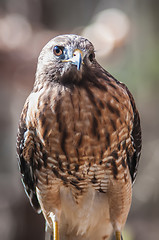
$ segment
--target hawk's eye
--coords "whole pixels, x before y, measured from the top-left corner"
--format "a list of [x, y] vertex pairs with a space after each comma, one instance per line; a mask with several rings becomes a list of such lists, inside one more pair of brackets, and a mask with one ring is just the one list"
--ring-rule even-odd
[[53, 49], [53, 53], [57, 56], [59, 56], [63, 54], [63, 48], [59, 46], [55, 46]]
[[89, 59], [92, 63], [95, 56], [94, 52], [93, 54], [92, 52], [89, 56]]

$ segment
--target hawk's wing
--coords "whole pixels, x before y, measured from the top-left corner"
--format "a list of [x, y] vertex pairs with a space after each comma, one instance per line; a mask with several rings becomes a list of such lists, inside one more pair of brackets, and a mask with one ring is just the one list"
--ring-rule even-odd
[[133, 182], [135, 181], [138, 165], [141, 153], [142, 142], [141, 137], [141, 130], [140, 119], [138, 111], [136, 107], [134, 99], [132, 95], [128, 89], [124, 84], [122, 84], [126, 90], [129, 96], [131, 104], [133, 109], [134, 117], [133, 127], [131, 135], [133, 144], [135, 151], [132, 158], [129, 160], [128, 161], [129, 168], [132, 179], [132, 183]]
[[112, 79], [126, 91], [129, 97], [133, 111], [134, 116], [133, 117], [133, 128], [131, 134], [132, 142], [135, 152], [134, 150], [133, 157], [127, 150], [127, 161], [129, 168], [130, 174], [132, 179], [132, 183], [134, 183], [136, 177], [139, 161], [141, 153], [142, 142], [142, 138], [140, 120], [139, 113], [136, 107], [136, 105], [133, 97], [126, 85], [123, 83], [114, 78], [111, 74], [104, 69], [105, 74], [106, 72], [107, 77]]
[[139, 161], [141, 153], [142, 141], [140, 119], [138, 110], [137, 110], [135, 102], [133, 97], [129, 90], [126, 86], [126, 85], [120, 82], [113, 77], [111, 76], [121, 87], [125, 89], [129, 97], [133, 111], [134, 116], [133, 127], [131, 134], [132, 142], [135, 151], [133, 155], [134, 156], [129, 156], [129, 152], [127, 152], [127, 161], [129, 168], [130, 174], [132, 179], [132, 183], [134, 183], [136, 177], [138, 166]]
[[31, 204], [36, 211], [39, 212], [41, 211], [39, 203], [37, 198], [36, 191], [36, 180], [34, 175], [34, 171], [33, 160], [36, 146], [34, 142], [33, 133], [33, 129], [28, 128], [27, 124], [26, 123], [26, 115], [28, 107], [28, 104], [26, 103], [23, 109], [20, 120], [19, 125], [17, 137], [17, 154], [20, 171], [21, 172], [23, 185]]

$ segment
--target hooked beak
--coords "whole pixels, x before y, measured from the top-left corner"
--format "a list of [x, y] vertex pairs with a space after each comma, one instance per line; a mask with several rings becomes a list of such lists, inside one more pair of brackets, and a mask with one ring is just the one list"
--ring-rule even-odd
[[83, 54], [81, 50], [77, 49], [75, 49], [73, 53], [73, 57], [69, 59], [65, 60], [62, 61], [65, 62], [71, 62], [72, 64], [77, 66], [77, 70], [79, 71], [81, 66], [82, 63], [83, 65], [82, 56]]

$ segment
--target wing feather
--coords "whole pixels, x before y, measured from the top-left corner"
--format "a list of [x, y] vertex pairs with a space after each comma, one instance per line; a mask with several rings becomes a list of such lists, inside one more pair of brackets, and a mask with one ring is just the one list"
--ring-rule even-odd
[[134, 117], [133, 124], [133, 128], [131, 133], [132, 143], [135, 151], [133, 155], [129, 160], [129, 163], [128, 163], [131, 177], [132, 179], [133, 184], [134, 182], [135, 181], [138, 168], [139, 161], [141, 153], [142, 141], [142, 136], [141, 129], [140, 118], [138, 110], [137, 110], [135, 102], [133, 97], [129, 90], [125, 85], [125, 84], [118, 82], [126, 91], [129, 97], [133, 111]]
[[130, 174], [132, 179], [132, 183], [136, 182], [135, 181], [138, 168], [138, 166], [140, 158], [142, 145], [142, 134], [141, 129], [139, 112], [138, 111], [133, 97], [129, 90], [125, 84], [117, 80], [110, 74], [107, 71], [103, 70], [106, 73], [107, 77], [112, 79], [113, 80], [121, 87], [127, 92], [129, 98], [133, 111], [133, 128], [131, 134], [132, 143], [135, 151], [134, 151], [133, 155], [128, 153], [127, 160], [127, 161], [129, 168]]
[[[28, 137], [32, 138], [33, 139], [31, 135], [32, 134], [32, 130], [29, 136], [29, 129], [27, 128], [26, 121], [26, 114], [28, 107], [28, 105], [26, 104], [21, 115], [21, 117], [18, 130], [17, 139], [17, 155], [19, 167], [21, 174], [22, 178], [22, 182], [24, 186], [25, 191], [29, 199], [31, 204], [36, 211], [39, 212], [41, 211], [40, 208], [36, 193], [36, 179], [34, 175], [34, 168], [31, 160], [34, 156], [33, 155], [35, 148], [34, 150], [34, 146], [33, 141], [32, 141], [27, 141], [26, 138]], [[29, 142], [32, 142], [32, 145], [29, 145]], [[26, 155], [26, 151], [27, 149], [27, 153]], [[28, 136], [26, 137], [27, 134]]]

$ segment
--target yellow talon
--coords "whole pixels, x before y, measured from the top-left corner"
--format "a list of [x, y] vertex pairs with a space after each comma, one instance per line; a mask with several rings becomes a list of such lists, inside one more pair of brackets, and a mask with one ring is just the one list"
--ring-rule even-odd
[[59, 236], [58, 227], [58, 223], [55, 219], [53, 222], [53, 230], [54, 238], [53, 239], [55, 240], [59, 240]]
[[53, 227], [53, 240], [59, 240], [59, 233], [58, 226], [58, 222], [56, 218], [55, 213], [54, 215], [51, 211], [50, 215], [51, 221], [52, 219]]
[[115, 235], [116, 239], [117, 240], [122, 240], [122, 237], [120, 231], [116, 231]]

